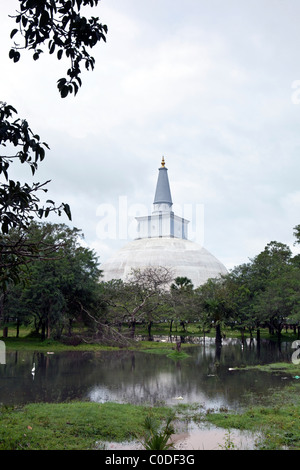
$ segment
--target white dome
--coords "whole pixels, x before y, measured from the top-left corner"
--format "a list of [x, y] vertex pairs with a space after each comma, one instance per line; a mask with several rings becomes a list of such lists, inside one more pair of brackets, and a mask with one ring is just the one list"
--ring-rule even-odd
[[125, 281], [132, 269], [144, 269], [148, 266], [160, 266], [169, 268], [176, 278], [177, 276], [186, 277], [191, 280], [195, 288], [203, 284], [210, 278], [215, 278], [227, 273], [225, 266], [208, 251], [199, 245], [186, 239], [164, 237], [162, 238], [146, 238], [134, 240], [126, 245], [116, 253], [105, 263], [100, 267], [103, 271], [103, 281], [109, 281], [113, 279], [121, 279]]

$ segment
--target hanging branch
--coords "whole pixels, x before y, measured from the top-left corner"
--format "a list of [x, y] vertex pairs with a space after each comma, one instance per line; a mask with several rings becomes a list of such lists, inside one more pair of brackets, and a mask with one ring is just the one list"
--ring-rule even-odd
[[96, 7], [100, 0], [19, 0], [20, 8], [16, 15], [12, 15], [19, 27], [11, 30], [11, 39], [19, 33], [23, 39], [22, 45], [15, 42], [8, 55], [16, 64], [20, 59], [22, 50], [33, 50], [33, 60], [38, 60], [43, 52], [44, 45], [48, 45], [49, 54], [57, 53], [57, 59], [61, 60], [64, 55], [70, 62], [70, 67], [67, 71], [68, 78], [60, 78], [56, 84], [63, 99], [70, 93], [76, 95], [82, 83], [80, 76], [81, 72], [81, 63], [83, 62], [86, 70], [94, 70], [95, 60], [89, 53], [87, 48], [92, 48], [101, 40], [106, 42], [107, 26], [100, 23], [98, 17], [86, 18], [80, 14], [82, 6]]

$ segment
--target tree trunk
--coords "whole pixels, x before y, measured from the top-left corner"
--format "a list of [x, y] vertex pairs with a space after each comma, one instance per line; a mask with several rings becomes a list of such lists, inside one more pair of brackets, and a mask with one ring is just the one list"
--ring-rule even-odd
[[4, 306], [5, 294], [2, 294], [0, 297], [0, 324], [3, 323], [4, 325]]
[[257, 343], [260, 343], [260, 328], [257, 328], [256, 339], [257, 337]]
[[52, 300], [50, 300], [49, 303], [49, 305], [47, 313], [47, 339], [50, 339], [51, 333], [51, 316], [52, 304]]
[[50, 320], [48, 316], [47, 325], [47, 339], [50, 339], [51, 331], [50, 324]]
[[16, 337], [19, 338], [20, 323], [20, 321], [21, 320], [17, 319], [17, 324]]
[[68, 336], [72, 336], [72, 326], [73, 320], [71, 319], [69, 319], [68, 330]]
[[153, 322], [151, 321], [150, 320], [147, 327], [148, 331], [148, 336], [150, 342], [151, 340], [151, 330]]
[[46, 330], [46, 326], [44, 320], [41, 325], [41, 337], [42, 341], [44, 341], [46, 337], [46, 333], [45, 335]]
[[279, 326], [277, 328], [277, 339], [280, 344], [281, 338], [281, 334], [282, 328], [283, 327]]
[[219, 323], [217, 323], [216, 328], [216, 337], [215, 339], [216, 343], [217, 343], [221, 344], [222, 342], [221, 327]]
[[245, 331], [244, 327], [242, 328], [241, 329], [241, 336], [242, 342], [243, 344], [245, 340], [245, 336], [244, 338]]
[[134, 338], [135, 334], [136, 321], [134, 319], [131, 323], [131, 337]]

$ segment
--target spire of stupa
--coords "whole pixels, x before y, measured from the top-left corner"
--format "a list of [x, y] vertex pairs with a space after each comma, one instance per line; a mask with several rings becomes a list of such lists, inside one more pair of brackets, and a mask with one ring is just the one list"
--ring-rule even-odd
[[172, 211], [172, 200], [169, 182], [168, 175], [168, 170], [165, 165], [164, 157], [162, 157], [161, 168], [160, 166], [159, 171], [158, 178], [156, 188], [154, 200], [154, 212], [161, 211]]

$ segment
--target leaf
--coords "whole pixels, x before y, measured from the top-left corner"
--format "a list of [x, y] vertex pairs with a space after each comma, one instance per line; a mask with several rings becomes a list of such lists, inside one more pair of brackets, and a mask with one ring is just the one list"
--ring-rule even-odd
[[78, 91], [79, 87], [76, 83], [73, 83], [74, 93], [76, 95]]
[[26, 17], [24, 16], [22, 16], [22, 24], [25, 29], [26, 26], [28, 21]]
[[69, 219], [70, 220], [72, 220], [71, 210], [69, 204], [65, 204], [64, 202], [63, 207], [64, 211]]
[[68, 95], [69, 91], [69, 86], [67, 85], [65, 85], [61, 88], [60, 93], [62, 98], [64, 98]]
[[20, 57], [20, 53], [17, 51], [16, 50], [13, 58], [13, 60], [15, 63], [19, 61]]
[[57, 83], [59, 84], [57, 85], [59, 89], [64, 85], [65, 85], [67, 80], [65, 79], [67, 78], [63, 78], [59, 79]]
[[10, 38], [12, 39], [14, 36], [18, 31], [18, 29], [14, 29], [11, 31]]
[[49, 44], [49, 53], [52, 54], [53, 54], [53, 53], [55, 49], [55, 47], [56, 45], [54, 41], [50, 43]]

